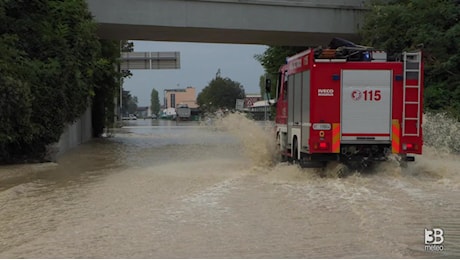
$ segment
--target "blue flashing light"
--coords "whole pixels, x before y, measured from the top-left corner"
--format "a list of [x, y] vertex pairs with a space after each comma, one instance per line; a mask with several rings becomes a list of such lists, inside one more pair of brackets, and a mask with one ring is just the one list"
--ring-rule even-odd
[[364, 52], [363, 55], [364, 56], [363, 59], [365, 61], [370, 61], [371, 59], [371, 54], [368, 52]]

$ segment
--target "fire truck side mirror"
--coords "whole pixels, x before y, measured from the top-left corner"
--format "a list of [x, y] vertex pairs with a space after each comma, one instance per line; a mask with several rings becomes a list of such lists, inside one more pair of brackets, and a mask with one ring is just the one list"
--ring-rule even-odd
[[265, 89], [266, 93], [270, 93], [271, 91], [271, 79], [269, 79], [267, 78], [265, 82]]

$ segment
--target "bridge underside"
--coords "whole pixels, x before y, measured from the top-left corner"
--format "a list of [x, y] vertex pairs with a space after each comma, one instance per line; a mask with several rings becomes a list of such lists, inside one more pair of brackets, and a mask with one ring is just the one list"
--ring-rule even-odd
[[359, 42], [359, 37], [357, 34], [343, 33], [299, 32], [269, 31], [226, 29], [194, 28], [183, 28], [175, 27], [155, 26], [116, 24], [107, 24], [99, 23], [99, 36], [102, 38], [122, 40], [126, 39], [135, 40], [164, 41], [187, 42], [220, 43], [256, 44], [267, 45], [307, 46], [327, 45], [333, 37], [341, 37], [349, 40]]
[[252, 44], [304, 46], [309, 45], [327, 45], [332, 37], [341, 37], [354, 41], [358, 39], [357, 32], [360, 26], [363, 12], [367, 9], [362, 5], [366, 0], [314, 0], [308, 1], [276, 0], [133, 0], [87, 0], [88, 6], [99, 26], [100, 36], [104, 38], [119, 39], [165, 41]]

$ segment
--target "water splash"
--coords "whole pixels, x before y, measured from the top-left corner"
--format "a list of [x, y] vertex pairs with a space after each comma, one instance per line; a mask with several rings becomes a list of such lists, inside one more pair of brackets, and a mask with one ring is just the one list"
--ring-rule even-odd
[[276, 165], [278, 155], [275, 142], [274, 125], [271, 123], [267, 123], [248, 119], [244, 114], [238, 113], [231, 113], [226, 116], [215, 119], [212, 125], [219, 131], [224, 131], [229, 133], [238, 139], [242, 145], [242, 151], [251, 161], [255, 167], [266, 167]]
[[444, 113], [426, 113], [423, 118], [424, 122], [422, 126], [424, 138], [424, 147], [422, 155], [417, 155], [415, 163], [409, 163], [407, 169], [402, 170], [404, 174], [421, 178], [448, 179], [457, 182], [460, 180], [460, 133], [460, 122], [448, 116]]
[[[244, 114], [232, 113], [225, 116], [217, 117], [205, 123], [211, 125], [215, 130], [229, 133], [240, 141], [242, 152], [251, 162], [253, 169], [260, 173], [267, 173], [272, 175], [281, 174], [290, 175], [294, 179], [309, 179], [319, 177], [335, 179], [346, 176], [359, 176], [365, 172], [349, 170], [341, 163], [331, 163], [324, 169], [304, 169], [284, 163], [279, 163], [273, 124], [249, 119]], [[428, 178], [437, 180], [446, 178], [456, 180], [460, 179], [460, 140], [460, 123], [444, 114], [425, 114], [423, 127], [424, 135], [424, 150], [423, 155], [416, 155], [416, 162], [409, 162], [406, 167], [402, 167], [396, 156], [391, 156], [387, 162], [377, 164], [370, 173], [377, 175], [398, 178], [405, 176], [420, 178]]]
[[424, 123], [422, 127], [424, 135], [424, 144], [429, 147], [437, 149], [439, 152], [448, 153], [460, 153], [460, 122], [448, 116], [444, 113], [425, 113], [423, 119]]

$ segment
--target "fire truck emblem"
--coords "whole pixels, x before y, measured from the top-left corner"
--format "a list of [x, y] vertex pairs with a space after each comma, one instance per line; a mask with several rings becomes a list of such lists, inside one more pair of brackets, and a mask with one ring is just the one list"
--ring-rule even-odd
[[318, 96], [334, 96], [334, 89], [318, 89]]
[[356, 101], [360, 100], [362, 96], [362, 94], [360, 90], [354, 90], [351, 94], [352, 99]]

